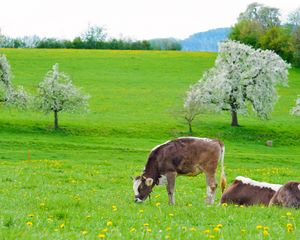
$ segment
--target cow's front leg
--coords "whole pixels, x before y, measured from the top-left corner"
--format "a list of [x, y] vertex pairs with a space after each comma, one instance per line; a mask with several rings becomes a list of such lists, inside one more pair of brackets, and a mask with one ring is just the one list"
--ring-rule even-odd
[[217, 186], [215, 177], [214, 175], [206, 174], [207, 191], [207, 195], [206, 202], [208, 204], [213, 204], [214, 202], [215, 194]]
[[171, 172], [166, 174], [165, 175], [167, 179], [167, 190], [169, 199], [169, 203], [170, 205], [174, 205], [175, 203], [174, 191], [175, 185], [175, 180], [177, 173], [175, 172]]

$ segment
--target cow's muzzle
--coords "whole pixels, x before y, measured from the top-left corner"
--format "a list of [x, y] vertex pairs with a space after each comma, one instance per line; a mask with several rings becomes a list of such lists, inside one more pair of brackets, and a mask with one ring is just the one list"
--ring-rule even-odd
[[135, 198], [135, 202], [138, 203], [142, 203], [144, 201], [139, 198]]

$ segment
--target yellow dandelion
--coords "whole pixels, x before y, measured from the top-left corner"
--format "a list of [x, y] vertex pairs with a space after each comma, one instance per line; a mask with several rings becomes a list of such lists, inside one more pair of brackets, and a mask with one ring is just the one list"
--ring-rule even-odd
[[113, 222], [111, 221], [107, 221], [107, 226], [112, 226], [113, 224]]
[[188, 230], [192, 231], [196, 231], [197, 229], [194, 227], [192, 227]]
[[141, 209], [140, 208], [139, 213], [144, 213], [144, 211], [145, 210]]
[[264, 230], [263, 233], [263, 234], [265, 237], [269, 236], [269, 235], [268, 231]]
[[166, 227], [166, 231], [170, 231], [171, 229], [171, 227]]
[[223, 208], [224, 207], [227, 207], [229, 205], [226, 203], [222, 203]]
[[40, 208], [41, 208], [45, 207], [45, 203], [40, 203]]
[[151, 231], [152, 233], [152, 229], [151, 228], [147, 228], [147, 230], [146, 231], [150, 233]]
[[117, 211], [117, 206], [116, 205], [112, 205], [112, 209], [113, 211]]
[[100, 233], [99, 235], [98, 233], [98, 238], [105, 238], [106, 237], [105, 234]]
[[190, 203], [186, 206], [191, 207], [192, 207], [192, 204]]
[[217, 224], [217, 228], [222, 228], [224, 226], [221, 224]]
[[216, 227], [212, 230], [215, 232], [219, 232], [220, 230], [220, 228]]
[[258, 230], [263, 229], [263, 226], [261, 225], [257, 225], [256, 228]]
[[213, 239], [216, 237], [213, 235], [209, 235], [208, 238]]
[[207, 230], [204, 230], [203, 233], [205, 234], [209, 234], [211, 232], [208, 228]]
[[143, 226], [146, 227], [150, 225], [148, 223], [144, 223]]
[[64, 228], [65, 226], [65, 224], [63, 222], [60, 226], [60, 228]]
[[30, 221], [29, 221], [25, 223], [29, 226], [32, 226], [34, 224]]
[[158, 194], [154, 197], [156, 198], [160, 198], [160, 194]]
[[288, 223], [287, 226], [287, 228], [292, 228], [294, 226], [290, 223]]
[[158, 202], [155, 204], [157, 208], [158, 207], [161, 205], [160, 202]]
[[130, 230], [131, 233], [136, 232], [136, 230], [133, 226]]
[[170, 237], [171, 236], [167, 235], [166, 234], [165, 239], [169, 239]]
[[287, 230], [288, 232], [292, 232], [293, 230], [293, 225], [290, 223], [288, 223], [287, 226]]
[[291, 216], [293, 214], [291, 212], [287, 212], [286, 214], [287, 216]]
[[103, 233], [104, 233], [108, 232], [108, 228], [105, 228], [100, 231]]
[[240, 205], [240, 208], [244, 208], [244, 205]]
[[82, 235], [86, 235], [88, 232], [86, 230], [82, 230], [81, 233]]

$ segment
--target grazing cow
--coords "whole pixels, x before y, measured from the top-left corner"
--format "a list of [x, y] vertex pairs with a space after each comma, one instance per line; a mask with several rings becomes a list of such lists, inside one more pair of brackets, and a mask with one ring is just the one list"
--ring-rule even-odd
[[259, 204], [268, 206], [271, 199], [278, 190], [282, 185], [255, 181], [251, 179], [240, 176], [235, 178], [235, 180], [231, 186], [222, 194], [221, 200], [221, 204], [224, 203], [243, 205], [249, 206], [250, 205]]
[[300, 207], [300, 182], [293, 182], [291, 181], [281, 187], [276, 193], [271, 200], [269, 206], [273, 205], [277, 205], [285, 207], [298, 208]]
[[144, 170], [142, 174], [134, 179], [133, 188], [135, 195], [135, 202], [142, 202], [147, 199], [155, 185], [167, 184], [167, 189], [169, 200], [169, 204], [175, 204], [174, 192], [175, 184], [175, 179], [177, 175], [195, 176], [202, 172], [206, 175], [207, 193], [206, 202], [210, 204], [214, 203], [215, 192], [217, 185], [215, 176], [218, 163], [221, 159], [221, 187], [223, 192], [226, 182], [224, 170], [224, 157], [225, 149], [224, 144], [220, 141], [206, 138], [186, 137], [182, 137], [157, 146], [152, 150], [149, 156]]

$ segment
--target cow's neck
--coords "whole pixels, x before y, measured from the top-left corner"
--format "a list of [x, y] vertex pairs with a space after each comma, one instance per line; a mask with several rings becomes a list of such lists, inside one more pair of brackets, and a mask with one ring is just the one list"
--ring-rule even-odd
[[144, 176], [147, 178], [152, 178], [155, 184], [158, 181], [159, 177], [159, 173], [157, 163], [154, 158], [149, 157], [151, 158], [149, 158], [144, 170], [143, 175]]

